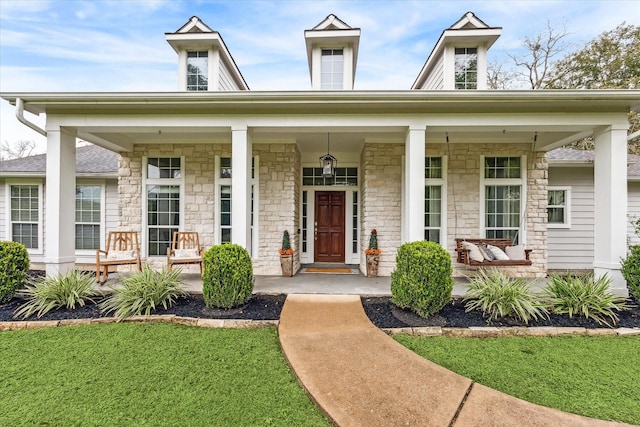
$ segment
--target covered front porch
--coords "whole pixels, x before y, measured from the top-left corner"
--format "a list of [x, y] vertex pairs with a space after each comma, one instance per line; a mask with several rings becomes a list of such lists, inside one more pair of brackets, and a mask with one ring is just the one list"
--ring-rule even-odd
[[[163, 264], [164, 236], [174, 229], [199, 231], [204, 246], [232, 242], [250, 250], [257, 275], [279, 275], [278, 251], [284, 230], [290, 230], [297, 271], [302, 263], [319, 262], [318, 195], [342, 194], [337, 236], [338, 258], [327, 261], [355, 263], [365, 270], [364, 252], [371, 229], [377, 229], [381, 248], [380, 275], [389, 275], [394, 267], [396, 249], [404, 242], [426, 239], [438, 241], [453, 254], [455, 237], [508, 237], [532, 250], [532, 266], [509, 270], [515, 275], [540, 278], [546, 275], [547, 168], [545, 152], [586, 136], [595, 137], [595, 235], [593, 267], [596, 275], [610, 274], [617, 293], [626, 293], [626, 285], [619, 271], [619, 260], [626, 254], [626, 175], [626, 139], [628, 100], [623, 94], [602, 93], [600, 97], [571, 91], [540, 93], [480, 93], [406, 91], [387, 93], [237, 93], [208, 95], [190, 94], [118, 95], [118, 100], [100, 95], [57, 95], [45, 100], [25, 97], [25, 109], [47, 113], [47, 168], [45, 264], [49, 275], [72, 269], [77, 261], [71, 236], [75, 235], [73, 192], [76, 177], [73, 169], [64, 166], [75, 162], [76, 137], [120, 153], [118, 227], [140, 231], [143, 257], [153, 264]], [[343, 181], [318, 182], [306, 172], [318, 167], [318, 157], [329, 152], [338, 159], [339, 167], [347, 168]], [[167, 199], [172, 208], [166, 212], [149, 202], [150, 198]], [[456, 275], [466, 274], [461, 265], [456, 265]]]

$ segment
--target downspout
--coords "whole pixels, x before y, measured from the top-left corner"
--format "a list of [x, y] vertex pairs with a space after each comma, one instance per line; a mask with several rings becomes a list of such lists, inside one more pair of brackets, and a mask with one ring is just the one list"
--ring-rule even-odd
[[24, 104], [22, 99], [18, 97], [16, 100], [16, 116], [18, 120], [22, 123], [27, 126], [44, 136], [47, 137], [47, 132], [43, 129], [39, 127], [35, 124], [27, 120], [24, 116]]

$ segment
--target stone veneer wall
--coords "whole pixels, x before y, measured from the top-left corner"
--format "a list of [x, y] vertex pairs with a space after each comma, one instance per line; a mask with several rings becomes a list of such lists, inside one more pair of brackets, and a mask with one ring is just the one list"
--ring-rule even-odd
[[[534, 263], [530, 266], [500, 267], [509, 275], [515, 277], [542, 277], [546, 276], [547, 242], [547, 194], [548, 172], [545, 152], [532, 152], [528, 144], [450, 144], [450, 150], [444, 145], [427, 144], [426, 152], [428, 156], [449, 155], [447, 184], [448, 188], [448, 230], [447, 248], [455, 258], [455, 238], [470, 237], [478, 237], [480, 229], [480, 205], [481, 201], [480, 186], [481, 171], [480, 156], [515, 156], [526, 155], [527, 163], [527, 197], [525, 218], [526, 224], [526, 247], [532, 250], [530, 258]], [[454, 276], [473, 275], [478, 270], [466, 268], [454, 262]]]
[[[142, 177], [142, 157], [185, 157], [185, 189], [183, 228], [199, 232], [201, 243], [207, 249], [213, 245], [217, 221], [215, 215], [215, 156], [231, 157], [231, 144], [159, 144], [155, 145], [135, 145], [133, 152], [122, 153], [119, 168], [119, 227], [142, 232], [142, 204], [143, 200]], [[295, 144], [253, 144], [253, 156], [259, 156], [258, 237], [259, 241], [258, 254], [253, 263], [255, 274], [276, 275], [281, 274], [278, 250], [281, 246], [283, 230], [287, 229], [290, 233], [292, 246], [296, 249], [294, 272], [300, 268], [299, 255], [299, 236], [297, 232], [299, 227], [300, 167], [300, 154]], [[147, 261], [159, 268], [166, 264], [165, 257], [155, 257]], [[197, 272], [199, 267], [184, 265], [183, 271]]]
[[294, 250], [294, 273], [300, 269], [300, 237], [297, 231], [300, 227], [299, 222], [301, 179], [301, 156], [296, 144], [254, 144], [254, 155], [259, 156], [259, 187], [260, 191], [259, 210], [259, 251], [257, 259], [254, 259], [254, 273], [264, 275], [280, 275], [281, 271], [278, 250], [280, 249], [284, 230], [289, 230], [291, 245]]
[[397, 250], [401, 242], [401, 233], [402, 157], [404, 153], [404, 144], [380, 143], [366, 143], [361, 153], [360, 191], [361, 195], [360, 203], [362, 207], [361, 212], [361, 244], [360, 269], [366, 275], [366, 257], [363, 250], [368, 247], [370, 233], [373, 228], [377, 228], [378, 236], [378, 243], [381, 250], [379, 269], [379, 276], [389, 276], [395, 267], [395, 258]]

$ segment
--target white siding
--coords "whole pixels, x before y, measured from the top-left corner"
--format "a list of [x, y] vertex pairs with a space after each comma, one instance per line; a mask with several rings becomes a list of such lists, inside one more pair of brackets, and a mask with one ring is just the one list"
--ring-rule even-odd
[[640, 237], [636, 235], [633, 227], [630, 223], [635, 219], [640, 219], [640, 182], [628, 182], [628, 215], [629, 219], [628, 226], [628, 240], [630, 245], [636, 245], [640, 244]]
[[240, 87], [236, 83], [233, 78], [226, 64], [222, 61], [220, 62], [219, 83], [219, 91], [229, 91], [240, 90]]
[[104, 240], [106, 243], [106, 237], [109, 231], [113, 231], [118, 229], [119, 216], [118, 211], [118, 184], [117, 180], [107, 180], [105, 184], [105, 195], [106, 223], [104, 229]]
[[0, 240], [8, 240], [8, 231], [6, 226], [8, 213], [6, 203], [6, 197], [5, 190], [6, 192], [6, 187], [4, 179], [0, 179]]
[[571, 186], [571, 225], [570, 229], [554, 228], [548, 228], [548, 269], [569, 270], [593, 269], [594, 247], [594, 210], [593, 167], [575, 167], [567, 168], [549, 167], [549, 186]]
[[429, 90], [442, 90], [444, 87], [444, 58], [445, 57], [441, 56], [430, 72], [424, 84], [420, 89]]

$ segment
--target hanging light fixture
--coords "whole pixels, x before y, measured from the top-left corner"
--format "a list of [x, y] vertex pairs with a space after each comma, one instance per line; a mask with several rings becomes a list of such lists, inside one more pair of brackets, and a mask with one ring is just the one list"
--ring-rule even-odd
[[337, 159], [330, 154], [330, 135], [328, 132], [327, 137], [327, 153], [319, 158], [320, 163], [322, 170], [322, 176], [325, 178], [329, 178], [334, 176], [335, 170], [337, 163]]

